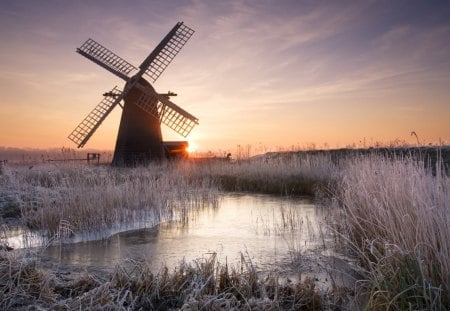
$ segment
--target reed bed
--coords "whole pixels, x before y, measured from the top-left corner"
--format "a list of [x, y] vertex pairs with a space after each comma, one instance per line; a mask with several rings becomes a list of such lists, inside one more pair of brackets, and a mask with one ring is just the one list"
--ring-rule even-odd
[[39, 230], [49, 236], [62, 238], [76, 234], [105, 234], [128, 224], [143, 227], [149, 227], [166, 220], [187, 220], [188, 211], [215, 203], [217, 199], [217, 188], [207, 179], [193, 181], [168, 162], [144, 168], [136, 168], [120, 169], [103, 166], [57, 165], [39, 165], [29, 168], [25, 166], [11, 167], [9, 173], [0, 180], [1, 191], [13, 201], [20, 212], [22, 222], [31, 229]]
[[[33, 228], [43, 229], [56, 236], [70, 235], [77, 232], [105, 231], [121, 223], [152, 219], [156, 222], [172, 219], [187, 220], [189, 211], [216, 202], [218, 190], [259, 192], [283, 195], [313, 195], [317, 198], [327, 197], [323, 200], [334, 215], [332, 227], [341, 239], [335, 247], [358, 258], [364, 272], [363, 277], [355, 283], [356, 292], [367, 309], [394, 310], [446, 310], [450, 308], [450, 177], [440, 161], [430, 168], [426, 159], [405, 154], [399, 155], [366, 152], [365, 154], [349, 154], [333, 158], [328, 154], [291, 153], [272, 155], [235, 162], [215, 161], [199, 162], [163, 163], [145, 168], [122, 169], [103, 167], [70, 166], [6, 167], [0, 177], [0, 191], [6, 193], [3, 205], [8, 207], [8, 213], [14, 214], [16, 202], [25, 224]], [[325, 308], [326, 304], [320, 298], [313, 281], [283, 285], [274, 275], [269, 278], [260, 277], [247, 263], [236, 269], [219, 265], [214, 258], [194, 265], [182, 264], [173, 274], [165, 270], [156, 275], [151, 274], [145, 263], [135, 262], [118, 268], [108, 280], [99, 280], [89, 276], [60, 289], [50, 290], [38, 295], [34, 292], [16, 295], [48, 303], [56, 303], [64, 309], [105, 309], [112, 310], [150, 308], [195, 310], [200, 309], [249, 309], [260, 310]], [[27, 288], [7, 283], [7, 295], [26, 292]], [[19, 261], [2, 259], [2, 267], [17, 266]], [[45, 289], [52, 278], [34, 278]], [[0, 278], [6, 277], [8, 269], [0, 268]]]
[[183, 262], [175, 271], [170, 272], [164, 267], [158, 274], [153, 274], [145, 262], [130, 260], [116, 267], [113, 273], [103, 279], [85, 273], [72, 279], [37, 268], [33, 261], [17, 258], [10, 253], [0, 252], [0, 275], [2, 276], [0, 286], [0, 308], [5, 309], [19, 309], [32, 306], [36, 309], [69, 310], [320, 310], [324, 307], [323, 300], [311, 279], [306, 279], [300, 283], [290, 283], [280, 284], [277, 275], [260, 276], [250, 262], [243, 258], [238, 267], [230, 267], [219, 263], [216, 259], [216, 255], [190, 263]]
[[215, 182], [222, 190], [229, 191], [243, 191], [281, 195], [314, 195], [319, 191], [330, 187], [337, 180], [340, 170], [338, 169], [339, 165], [336, 161], [332, 161], [331, 156], [327, 154], [313, 155], [298, 153], [286, 153], [275, 155], [258, 157], [247, 160], [243, 160], [235, 162], [221, 161], [212, 161], [204, 163], [199, 162], [193, 170], [190, 164], [188, 165], [191, 171], [192, 178], [197, 179], [209, 178]]
[[439, 161], [434, 169], [426, 166], [423, 161], [408, 157], [401, 158], [373, 155], [362, 157], [356, 157], [347, 163], [335, 197], [340, 213], [336, 219], [338, 227], [347, 239], [348, 243], [366, 270], [367, 279], [360, 282], [366, 292], [369, 309], [404, 310], [447, 310], [450, 306], [449, 295], [450, 285], [450, 178], [444, 171]]

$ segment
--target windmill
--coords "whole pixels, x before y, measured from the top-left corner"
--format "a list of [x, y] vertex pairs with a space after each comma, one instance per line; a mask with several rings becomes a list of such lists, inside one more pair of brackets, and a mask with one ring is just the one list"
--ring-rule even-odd
[[112, 163], [113, 165], [124, 166], [148, 163], [153, 160], [163, 159], [167, 154], [183, 151], [187, 148], [187, 142], [163, 142], [161, 131], [161, 122], [185, 138], [190, 133], [194, 126], [198, 124], [198, 119], [169, 100], [170, 96], [177, 95], [169, 91], [166, 95], [157, 93], [150, 83], [143, 78], [144, 74], [153, 83], [155, 82], [193, 34], [193, 30], [182, 23], [178, 22], [147, 57], [138, 68], [134, 66], [114, 53], [90, 38], [78, 48], [77, 52], [127, 82], [122, 90], [116, 86], [110, 91], [103, 94], [104, 98], [100, 102], [70, 134], [68, 138], [82, 148], [114, 108], [119, 105], [123, 109]]

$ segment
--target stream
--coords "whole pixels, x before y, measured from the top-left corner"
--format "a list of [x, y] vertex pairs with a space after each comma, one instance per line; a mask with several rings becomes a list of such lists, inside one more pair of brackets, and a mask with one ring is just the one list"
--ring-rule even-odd
[[[164, 266], [172, 270], [178, 266], [182, 260], [190, 262], [211, 256], [214, 252], [219, 262], [238, 267], [242, 259], [250, 262], [260, 271], [286, 270], [289, 265], [309, 267], [301, 273], [310, 274], [324, 282], [328, 280], [321, 268], [330, 264], [331, 258], [335, 265], [338, 258], [325, 249], [326, 241], [330, 239], [323, 233], [325, 217], [322, 209], [315, 206], [310, 198], [301, 197], [291, 198], [254, 194], [226, 193], [220, 195], [217, 205], [190, 212], [188, 223], [166, 222], [153, 227], [116, 233], [107, 239], [66, 244], [58, 243], [44, 247], [33, 247], [39, 250], [39, 256], [43, 264], [62, 270], [98, 272], [111, 271], [116, 264], [123, 264], [126, 259], [145, 260], [153, 272], [158, 272]], [[9, 237], [10, 244], [19, 243], [20, 236], [17, 232]]]

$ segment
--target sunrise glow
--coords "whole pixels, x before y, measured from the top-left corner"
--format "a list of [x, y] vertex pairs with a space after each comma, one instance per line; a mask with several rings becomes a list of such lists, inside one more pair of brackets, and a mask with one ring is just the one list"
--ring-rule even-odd
[[189, 142], [189, 146], [186, 149], [187, 152], [191, 154], [192, 153], [198, 150], [196, 149], [198, 148], [196, 144], [193, 142]]
[[[191, 142], [190, 151], [235, 152], [237, 146], [250, 146], [253, 152], [307, 147], [330, 148], [350, 146], [371, 146], [396, 142], [416, 145], [417, 139], [409, 134], [414, 131], [422, 144], [450, 144], [450, 39], [450, 5], [444, 1], [371, 2], [249, 1], [216, 2], [191, 0], [179, 1], [103, 1], [89, 2], [48, 0], [44, 1], [2, 1], [0, 5], [0, 34], [2, 41], [0, 48], [0, 146], [41, 148], [56, 147], [77, 147], [66, 137], [102, 99], [102, 94], [116, 85], [123, 88], [123, 81], [74, 52], [86, 39], [93, 38], [137, 67], [178, 20], [195, 30], [194, 35], [153, 86], [159, 92], [173, 91], [179, 95], [170, 99], [199, 119], [199, 124], [191, 133], [195, 138], [195, 143]], [[115, 144], [121, 111], [118, 107], [102, 124], [84, 148], [113, 150]], [[164, 127], [163, 140], [184, 140], [181, 136]]]

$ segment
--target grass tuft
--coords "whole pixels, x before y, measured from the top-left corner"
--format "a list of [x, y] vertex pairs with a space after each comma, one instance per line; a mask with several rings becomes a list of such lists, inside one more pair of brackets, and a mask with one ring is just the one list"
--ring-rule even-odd
[[[183, 262], [174, 272], [169, 272], [168, 268], [163, 268], [157, 275], [151, 272], [146, 262], [129, 260], [121, 265], [116, 266], [115, 271], [103, 281], [85, 273], [74, 279], [65, 278], [36, 269], [35, 265], [24, 265], [24, 260], [8, 257], [2, 252], [0, 271], [3, 276], [0, 296], [2, 303], [1, 307], [8, 310], [19, 309], [31, 305], [41, 308], [48, 308], [57, 310], [223, 310], [320, 310], [324, 307], [323, 299], [310, 278], [300, 283], [289, 283], [281, 284], [277, 276], [273, 274], [265, 276], [258, 274], [250, 262], [243, 260], [240, 267], [229, 267], [218, 262], [215, 254], [190, 264]], [[5, 269], [12, 270], [6, 274]]]
[[0, 309], [7, 310], [20, 306], [25, 306], [31, 304], [39, 303], [45, 306], [54, 302], [56, 296], [52, 290], [53, 282], [49, 275], [39, 268], [34, 260], [19, 260], [13, 253], [0, 250]]
[[425, 166], [423, 162], [409, 157], [401, 158], [393, 157], [389, 158], [375, 155], [368, 157], [356, 157], [344, 170], [343, 178], [336, 195], [337, 201], [343, 209], [342, 219], [338, 220], [340, 228], [347, 237], [352, 248], [367, 272], [367, 285], [369, 294], [369, 307], [394, 310], [417, 309], [443, 310], [449, 306], [450, 244], [450, 178], [439, 166], [434, 170]]

